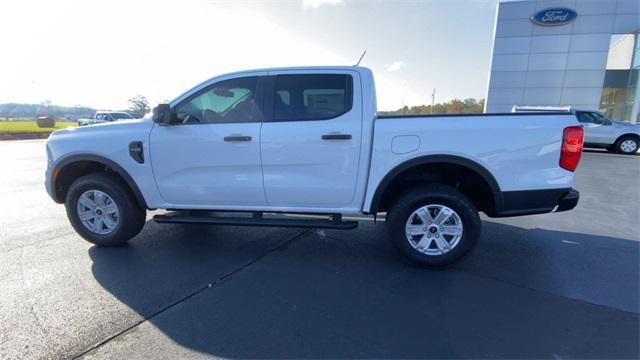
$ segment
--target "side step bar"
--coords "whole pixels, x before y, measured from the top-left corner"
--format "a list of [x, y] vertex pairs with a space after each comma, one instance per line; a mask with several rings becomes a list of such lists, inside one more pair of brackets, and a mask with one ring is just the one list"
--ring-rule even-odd
[[174, 212], [155, 216], [152, 219], [158, 223], [175, 223], [198, 224], [234, 225], [247, 226], [295, 227], [310, 228], [326, 228], [344, 230], [355, 229], [358, 225], [358, 221], [342, 221], [341, 214], [330, 214], [331, 219], [327, 219], [291, 217], [271, 217], [265, 218], [262, 212], [258, 212], [252, 213], [253, 217], [227, 216], [217, 216], [205, 211], [183, 211], [185, 212], [178, 211]]

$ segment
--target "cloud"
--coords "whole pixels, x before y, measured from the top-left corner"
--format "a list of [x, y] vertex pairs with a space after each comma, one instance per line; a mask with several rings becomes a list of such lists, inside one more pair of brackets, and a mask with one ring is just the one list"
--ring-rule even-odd
[[[0, 62], [0, 103], [9, 102], [39, 103], [47, 98], [57, 105], [87, 105], [104, 109], [119, 109], [128, 107], [127, 99], [137, 94], [143, 94], [152, 102], [173, 98], [204, 80], [220, 74], [247, 69], [289, 66], [338, 65], [353, 64], [353, 56], [345, 57], [331, 48], [308, 41], [302, 32], [295, 32], [248, 5], [233, 7], [197, 0], [179, 2], [111, 0], [107, 3], [81, 2], [77, 3], [72, 0], [59, 0], [55, 3], [45, 0], [27, 0], [12, 2], [0, 1], [0, 14], [14, 13], [29, 14], [32, 23], [24, 28], [24, 16], [15, 16], [0, 21], [0, 34], [16, 33], [12, 37], [2, 37], [3, 45], [21, 56], [4, 56]], [[154, 7], [154, 21], [165, 23], [177, 18], [190, 18], [191, 26], [171, 27], [146, 26], [140, 20], [140, 15], [148, 11], [149, 7]], [[131, 26], [95, 26], [96, 15], [99, 23], [115, 18]], [[116, 49], [121, 56], [91, 56], [95, 49]], [[234, 37], [217, 35], [225, 29], [234, 29]], [[175, 51], [166, 51], [168, 42], [181, 44]], [[59, 54], [65, 56], [49, 56], [43, 63], [42, 54]], [[239, 20], [248, 25], [236, 29]], [[215, 47], [210, 44], [210, 38], [216, 38]], [[33, 7], [44, 11], [32, 14]], [[203, 42], [202, 34], [206, 34], [207, 40]], [[294, 50], [289, 44], [297, 44]], [[229, 51], [222, 54], [219, 49]], [[263, 54], [256, 58], [255, 53]]]
[[[7, 48], [22, 55], [4, 57], [0, 63], [0, 102], [15, 102], [38, 103], [47, 99], [58, 105], [82, 104], [105, 109], [121, 109], [128, 107], [127, 98], [143, 93], [152, 103], [167, 99], [172, 99], [193, 86], [215, 75], [246, 69], [290, 66], [317, 66], [353, 64], [355, 53], [344, 54], [334, 48], [307, 41], [305, 32], [296, 32], [253, 8], [249, 5], [236, 7], [204, 3], [199, 0], [170, 3], [153, 0], [131, 2], [127, 0], [111, 0], [107, 3], [37, 0], [25, 0], [13, 2], [0, 1], [0, 13], [29, 14], [33, 22], [24, 28], [24, 16], [9, 17], [0, 22], [0, 35], [21, 29], [16, 35], [2, 38]], [[387, 72], [384, 66], [373, 66], [378, 92], [378, 105], [381, 110], [395, 110], [404, 105], [408, 106], [429, 103], [432, 86], [401, 76], [403, 72]], [[176, 18], [189, 18], [192, 25], [179, 27], [154, 27], [139, 25], [139, 14], [145, 13], [151, 5], [154, 9], [154, 20], [162, 24]], [[202, 40], [202, 34], [216, 35], [219, 30], [235, 28], [234, 37], [216, 36], [215, 48]], [[94, 48], [116, 49], [127, 56], [90, 56]], [[97, 15], [100, 22], [115, 18], [132, 26], [120, 27], [94, 26]], [[166, 51], [168, 43], [181, 44], [175, 51]], [[43, 63], [42, 54], [59, 54], [66, 56], [50, 56]], [[236, 29], [239, 20], [250, 25]], [[43, 9], [43, 12], [31, 13], [33, 8]], [[223, 55], [219, 49], [227, 49]], [[294, 49], [288, 44], [297, 44]], [[144, 46], [139, 45], [144, 38]]]
[[302, 2], [303, 8], [308, 9], [315, 9], [320, 7], [324, 5], [335, 6], [343, 6], [344, 4], [344, 0], [303, 0]]
[[400, 70], [405, 67], [406, 67], [406, 63], [398, 60], [399, 61], [395, 61], [389, 65], [386, 66], [386, 70], [390, 72], [396, 72]]
[[387, 111], [396, 110], [406, 105], [409, 106], [420, 105], [430, 103], [430, 92], [427, 94], [428, 87], [421, 86], [417, 86], [413, 81], [398, 77], [397, 73], [390, 73], [382, 71], [377, 71], [373, 68], [375, 80], [377, 100], [378, 110], [383, 111]]

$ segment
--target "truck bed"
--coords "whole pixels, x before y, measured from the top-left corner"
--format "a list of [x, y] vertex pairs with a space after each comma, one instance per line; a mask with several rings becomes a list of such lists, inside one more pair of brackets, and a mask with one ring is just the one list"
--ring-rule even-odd
[[497, 186], [497, 191], [506, 198], [517, 198], [524, 192], [532, 189], [541, 190], [555, 190], [563, 192], [572, 187], [573, 173], [560, 167], [559, 162], [564, 127], [579, 125], [574, 115], [564, 112], [556, 113], [507, 113], [461, 114], [406, 115], [378, 116], [374, 126], [374, 140], [365, 208], [369, 207], [373, 200], [374, 186], [383, 181], [385, 176], [393, 171], [395, 167], [410, 160], [433, 156], [460, 160], [474, 164], [490, 173]]

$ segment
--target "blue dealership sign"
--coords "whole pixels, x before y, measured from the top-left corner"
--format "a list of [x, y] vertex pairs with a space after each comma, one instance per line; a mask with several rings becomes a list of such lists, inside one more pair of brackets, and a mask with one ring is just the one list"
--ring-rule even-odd
[[533, 14], [530, 19], [535, 23], [539, 25], [546, 26], [558, 26], [567, 24], [575, 20], [577, 16], [577, 12], [571, 9], [567, 8], [548, 8], [539, 11]]

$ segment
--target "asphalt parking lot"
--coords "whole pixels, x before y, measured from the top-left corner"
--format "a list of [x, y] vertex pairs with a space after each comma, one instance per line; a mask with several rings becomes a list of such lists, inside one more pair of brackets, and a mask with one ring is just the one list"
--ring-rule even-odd
[[364, 220], [356, 231], [208, 226], [162, 225], [149, 221], [144, 230], [123, 249], [97, 249], [76, 235], [67, 221], [64, 208], [50, 201], [42, 186], [45, 163], [44, 140], [0, 142], [0, 205], [0, 358], [178, 358], [208, 356], [231, 358], [390, 358], [459, 357], [560, 358], [639, 358], [640, 208], [640, 156], [624, 156], [595, 151], [585, 153], [574, 184], [581, 193], [581, 201], [575, 211], [507, 219], [484, 219], [482, 239], [473, 253], [448, 270], [432, 271], [416, 268], [397, 254], [386, 238], [383, 225]]

